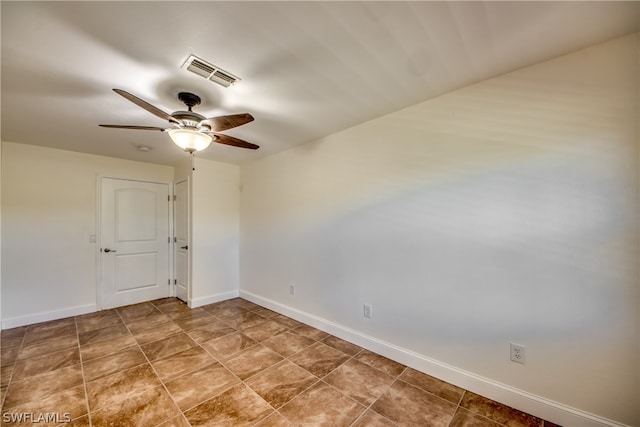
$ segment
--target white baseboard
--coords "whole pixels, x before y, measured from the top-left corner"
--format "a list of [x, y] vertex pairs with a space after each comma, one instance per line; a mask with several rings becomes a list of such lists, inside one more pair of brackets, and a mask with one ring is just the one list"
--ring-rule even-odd
[[239, 295], [238, 290], [230, 291], [198, 298], [188, 300], [187, 304], [190, 308], [194, 308], [209, 304], [210, 304], [238, 297]]
[[18, 317], [10, 318], [2, 320], [1, 329], [6, 329], [33, 324], [75, 316], [94, 312], [98, 310], [96, 303], [88, 305], [78, 306], [60, 310], [38, 313], [30, 315]]
[[253, 293], [241, 290], [238, 296], [326, 332], [405, 365], [452, 384], [501, 403], [538, 417], [566, 427], [578, 426], [583, 427], [630, 427], [625, 425], [527, 392], [472, 373], [384, 341], [325, 319], [299, 310]]
[[[33, 314], [25, 316], [3, 319], [0, 326], [1, 329], [6, 329], [38, 323], [70, 317], [95, 312], [99, 310], [96, 304], [87, 305], [74, 307], [58, 310]], [[235, 290], [190, 300], [187, 302], [189, 307], [193, 308], [237, 297], [239, 296], [239, 292]]]

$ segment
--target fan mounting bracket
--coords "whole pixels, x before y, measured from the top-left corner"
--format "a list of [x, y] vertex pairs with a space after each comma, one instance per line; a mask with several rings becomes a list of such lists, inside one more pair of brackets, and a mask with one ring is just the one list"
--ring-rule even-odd
[[192, 93], [186, 92], [180, 92], [178, 95], [178, 99], [186, 105], [189, 109], [190, 112], [192, 108], [192, 107], [200, 104], [202, 99], [198, 96]]

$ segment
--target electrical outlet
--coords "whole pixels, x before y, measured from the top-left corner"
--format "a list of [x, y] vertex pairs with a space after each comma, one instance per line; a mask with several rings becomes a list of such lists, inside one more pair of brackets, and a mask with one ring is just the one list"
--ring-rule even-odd
[[526, 363], [526, 353], [524, 345], [514, 343], [510, 343], [510, 360], [517, 363], [524, 364]]
[[289, 292], [291, 295], [295, 295], [295, 287], [292, 283], [289, 288]]
[[371, 305], [365, 304], [363, 306], [363, 314], [365, 318], [371, 318], [372, 316], [372, 309]]

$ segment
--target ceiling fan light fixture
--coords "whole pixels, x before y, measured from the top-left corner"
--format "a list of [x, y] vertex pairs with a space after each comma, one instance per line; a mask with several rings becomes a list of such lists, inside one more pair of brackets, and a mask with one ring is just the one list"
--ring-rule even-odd
[[208, 147], [212, 140], [211, 136], [197, 131], [197, 130], [186, 129], [180, 128], [182, 129], [173, 129], [168, 132], [173, 142], [185, 151], [191, 153], [203, 150]]
[[101, 127], [165, 132], [169, 133], [173, 142], [185, 151], [191, 154], [207, 148], [211, 142], [242, 148], [256, 150], [259, 146], [229, 135], [222, 134], [218, 132], [234, 128], [249, 123], [255, 119], [248, 113], [234, 114], [207, 118], [200, 114], [192, 111], [192, 107], [200, 104], [201, 100], [197, 95], [186, 92], [180, 92], [177, 98], [188, 107], [188, 111], [179, 111], [169, 114], [155, 106], [121, 89], [112, 89], [118, 94], [133, 103], [158, 117], [168, 121], [173, 129], [151, 126], [115, 125], [100, 124]]

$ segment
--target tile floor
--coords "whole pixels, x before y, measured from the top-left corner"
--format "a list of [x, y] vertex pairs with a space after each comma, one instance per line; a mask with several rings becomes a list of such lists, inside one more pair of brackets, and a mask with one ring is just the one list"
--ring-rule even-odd
[[239, 298], [192, 309], [175, 299], [170, 298], [100, 312], [1, 331], [1, 375], [2, 425], [20, 425], [9, 418], [27, 414], [40, 421], [48, 415], [51, 422], [36, 425], [109, 426], [346, 426], [474, 426], [479, 427], [554, 426], [549, 423], [441, 381], [289, 318]]

